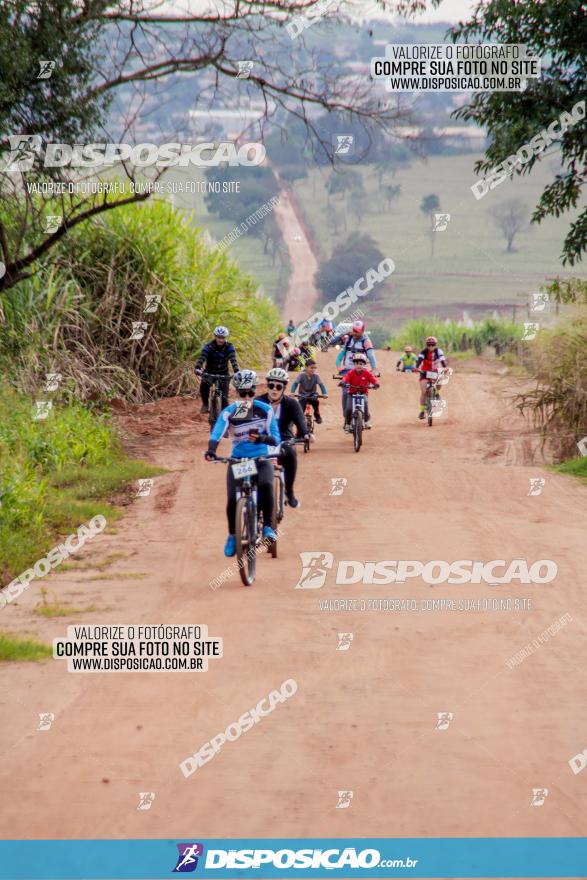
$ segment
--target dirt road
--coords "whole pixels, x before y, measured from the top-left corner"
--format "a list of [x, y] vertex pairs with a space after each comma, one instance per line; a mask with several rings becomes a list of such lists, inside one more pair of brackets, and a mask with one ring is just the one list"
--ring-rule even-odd
[[[119, 524], [84, 547], [77, 570], [57, 573], [44, 583], [63, 604], [99, 609], [76, 617], [47, 620], [33, 616], [37, 585], [1, 613], [3, 627], [32, 633], [48, 642], [72, 623], [208, 624], [210, 634], [224, 638], [224, 656], [203, 673], [72, 674], [60, 660], [0, 667], [2, 790], [1, 821], [11, 838], [274, 837], [584, 836], [587, 795], [583, 777], [573, 775], [567, 761], [586, 746], [587, 708], [584, 700], [587, 548], [584, 540], [587, 488], [535, 466], [506, 465], [504, 434], [493, 434], [498, 424], [515, 433], [515, 418], [502, 421], [504, 381], [481, 365], [455, 375], [446, 392], [448, 411], [431, 429], [416, 420], [416, 378], [394, 372], [394, 356], [381, 354], [382, 388], [372, 398], [374, 426], [358, 456], [343, 431], [330, 354], [321, 356], [320, 370], [332, 392], [312, 453], [300, 456], [299, 509], [287, 511], [278, 559], [261, 558], [255, 585], [244, 589], [236, 572], [216, 591], [208, 583], [225, 569], [224, 467], [202, 461], [206, 432], [191, 400], [174, 400], [136, 409], [124, 420], [136, 452], [169, 468], [148, 497], [137, 498]], [[322, 589], [296, 589], [303, 551], [329, 551], [338, 560], [552, 559], [559, 565], [556, 581], [544, 586], [428, 585], [417, 579], [402, 585], [336, 585], [331, 571]], [[344, 598], [375, 599], [490, 599], [533, 598], [533, 611], [320, 611], [320, 601]], [[186, 780], [178, 765], [289, 677], [297, 681], [299, 692]], [[511, 671], [505, 662], [567, 612], [573, 620]], [[157, 794], [150, 811], [137, 811], [139, 791]], [[336, 809], [339, 789], [354, 791], [351, 809]], [[39, 712], [56, 714], [50, 731], [37, 732]], [[528, 496], [530, 476], [547, 480], [540, 496]], [[542, 808], [531, 807], [534, 788], [549, 789]], [[338, 632], [353, 632], [351, 648], [337, 651]], [[348, 480], [342, 496], [329, 495], [334, 477]], [[435, 729], [439, 712], [454, 715], [447, 729]]]
[[292, 319], [297, 325], [308, 318], [313, 314], [317, 293], [313, 279], [318, 267], [318, 262], [312, 251], [303, 226], [300, 222], [292, 204], [292, 197], [286, 189], [280, 192], [280, 201], [275, 210], [275, 215], [283, 234], [284, 240], [290, 252], [292, 269], [287, 293], [283, 309], [283, 313], [285, 321]]

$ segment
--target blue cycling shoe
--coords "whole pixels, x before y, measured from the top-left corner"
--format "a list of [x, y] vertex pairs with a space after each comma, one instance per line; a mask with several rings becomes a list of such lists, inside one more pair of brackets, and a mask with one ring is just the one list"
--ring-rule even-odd
[[277, 540], [277, 536], [274, 530], [269, 526], [263, 526], [263, 538], [269, 541], [273, 541]]
[[233, 557], [236, 553], [236, 545], [235, 536], [229, 535], [226, 541], [224, 548], [224, 555], [227, 557]]

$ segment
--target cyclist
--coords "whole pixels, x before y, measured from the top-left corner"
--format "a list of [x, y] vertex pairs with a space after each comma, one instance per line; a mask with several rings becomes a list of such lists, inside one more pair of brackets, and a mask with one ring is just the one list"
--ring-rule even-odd
[[[308, 432], [302, 409], [299, 402], [293, 397], [285, 394], [286, 389], [289, 379], [287, 372], [280, 368], [273, 368], [266, 375], [267, 386], [268, 392], [259, 396], [255, 399], [270, 404], [275, 415], [282, 440], [293, 438], [292, 426], [295, 425], [298, 437], [309, 438]], [[294, 508], [298, 507], [299, 503], [294, 494], [294, 486], [297, 469], [297, 456], [295, 446], [283, 445], [280, 449], [278, 461], [284, 468], [284, 477], [286, 497], [289, 505]]]
[[[205, 457], [208, 462], [214, 460], [219, 442], [228, 433], [232, 441], [232, 458], [256, 458], [271, 453], [270, 447], [277, 447], [282, 442], [278, 425], [272, 409], [268, 404], [254, 399], [257, 383], [257, 374], [251, 370], [240, 370], [231, 378], [239, 399], [222, 410], [211, 432]], [[257, 463], [258, 506], [263, 515], [263, 537], [269, 541], [276, 539], [276, 535], [270, 525], [273, 509], [273, 465], [271, 460]], [[229, 534], [224, 547], [225, 556], [230, 557], [236, 554], [235, 530], [236, 502], [236, 483], [231, 466], [227, 471], [227, 514]]]
[[304, 358], [300, 348], [298, 347], [294, 347], [291, 352], [291, 353], [287, 362], [287, 370], [291, 372], [298, 372], [302, 369]]
[[277, 338], [273, 344], [272, 355], [273, 367], [278, 366], [285, 365], [289, 357], [289, 342], [285, 333], [283, 332], [278, 334]]
[[[214, 331], [214, 339], [205, 345], [195, 364], [195, 372], [200, 378], [204, 372], [224, 376], [221, 383], [222, 403], [223, 408], [228, 407], [228, 399], [230, 376], [228, 368], [229, 361], [235, 375], [239, 370], [234, 344], [227, 342], [229, 331], [225, 326], [217, 326]], [[209, 398], [212, 381], [205, 377], [201, 379], [200, 390], [202, 401], [201, 413], [209, 413]], [[206, 370], [201, 369], [206, 365]]]
[[[426, 346], [418, 355], [415, 367], [419, 371], [420, 395], [420, 410], [418, 418], [422, 420], [425, 418], [425, 403], [427, 383], [426, 374], [427, 371], [438, 371], [440, 367], [446, 368], [448, 365], [443, 351], [438, 346], [436, 337], [430, 335], [426, 340]], [[437, 389], [437, 394], [439, 397], [439, 392]]]
[[[374, 370], [378, 369], [373, 345], [366, 332], [366, 327], [363, 321], [358, 320], [353, 323], [351, 333], [346, 333], [340, 334], [331, 339], [330, 346], [341, 344], [343, 354], [342, 363], [342, 367], [339, 372], [351, 370], [353, 366], [353, 358], [355, 354], [360, 352], [365, 354], [369, 361], [370, 366]], [[346, 414], [348, 398], [347, 389], [343, 387], [342, 400], [342, 407], [346, 425]]]
[[293, 321], [294, 320], [290, 319], [287, 325], [286, 330], [286, 334], [290, 336], [295, 332], [296, 326]]
[[368, 404], [368, 392], [370, 383], [377, 389], [380, 387], [376, 377], [367, 369], [367, 357], [361, 353], [356, 353], [353, 359], [353, 369], [347, 372], [342, 381], [349, 385], [347, 399], [348, 400], [345, 415], [345, 424], [344, 429], [347, 433], [351, 431], [352, 411], [352, 395], [358, 392], [365, 394], [365, 428], [371, 429], [371, 422]]
[[317, 372], [317, 366], [314, 359], [308, 359], [305, 364], [304, 372], [300, 373], [296, 378], [292, 386], [292, 395], [299, 386], [300, 404], [303, 410], [308, 402], [314, 410], [315, 419], [318, 424], [322, 424], [322, 418], [319, 411], [319, 401], [316, 396], [316, 388], [319, 386], [323, 395], [328, 396], [327, 390], [320, 378]]
[[404, 349], [404, 354], [399, 359], [396, 365], [396, 370], [407, 372], [413, 372], [416, 366], [417, 356], [410, 345], [406, 345]]
[[301, 366], [304, 368], [309, 359], [315, 359], [316, 349], [307, 341], [305, 341], [300, 343], [299, 347], [300, 351], [300, 358]]

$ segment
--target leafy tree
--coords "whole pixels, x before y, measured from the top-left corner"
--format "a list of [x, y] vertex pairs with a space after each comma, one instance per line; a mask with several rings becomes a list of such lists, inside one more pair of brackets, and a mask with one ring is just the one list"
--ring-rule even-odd
[[303, 166], [297, 165], [290, 165], [288, 166], [284, 166], [280, 168], [280, 177], [288, 183], [294, 183], [296, 180], [305, 179], [308, 175], [307, 169]]
[[334, 207], [330, 204], [326, 205], [325, 213], [327, 222], [333, 234], [337, 235], [339, 230], [340, 212]]
[[390, 210], [391, 203], [401, 195], [401, 185], [386, 185], [383, 191], [386, 207]]
[[383, 258], [383, 254], [372, 237], [354, 232], [334, 248], [330, 258], [321, 264], [315, 276], [315, 282], [322, 295], [323, 301], [327, 302], [333, 299], [341, 292], [351, 285], [369, 269], [377, 267]]
[[[309, 139], [320, 147], [328, 162], [333, 160], [330, 132], [315, 124], [315, 110], [320, 107], [328, 117], [368, 129], [375, 124], [388, 131], [401, 111], [376, 100], [376, 85], [366, 80], [362, 85], [343, 77], [329, 55], [307, 47], [304, 33], [296, 40], [294, 50], [287, 26], [300, 10], [299, 0], [256, 0], [189, 11], [154, 0], [0, 0], [0, 156], [13, 153], [8, 135], [35, 135], [41, 139], [30, 169], [0, 170], [0, 259], [6, 268], [0, 278], [0, 291], [31, 275], [36, 265], [75, 226], [105, 211], [150, 197], [148, 190], [125, 197], [110, 192], [84, 197], [77, 193], [29, 193], [26, 182], [46, 183], [49, 177], [67, 185], [76, 178], [66, 167], [48, 173], [43, 161], [48, 143], [92, 143], [100, 129], [99, 142], [140, 143], [144, 138], [144, 122], [148, 119], [150, 140], [162, 143], [186, 140], [170, 128], [188, 114], [161, 112], [173, 89], [183, 89], [186, 75], [193, 78], [190, 90], [198, 107], [217, 106], [239, 94], [260, 97], [265, 109], [254, 130], [258, 138], [270, 121], [283, 126], [292, 116], [302, 124]], [[388, 11], [408, 12], [426, 7], [424, 0], [381, 0]], [[127, 163], [116, 166], [124, 181], [141, 181], [140, 168]], [[51, 79], [37, 81], [41, 61], [56, 61]], [[324, 19], [341, 20], [347, 0], [325, 12]], [[239, 79], [241, 59], [253, 60], [249, 79]], [[62, 217], [56, 231], [46, 232], [46, 214]], [[108, 104], [117, 96], [117, 112], [107, 119]], [[307, 0], [302, 7], [306, 14], [322, 0]], [[157, 118], [160, 131], [150, 132]]]
[[435, 240], [435, 234], [433, 230], [434, 221], [433, 220], [433, 215], [440, 210], [440, 202], [438, 197], [435, 193], [424, 197], [420, 205], [420, 209], [424, 214], [428, 216], [430, 223], [430, 227], [427, 233], [430, 241], [431, 255], [432, 257], [434, 254]]
[[517, 199], [511, 199], [490, 209], [488, 213], [494, 222], [501, 231], [505, 238], [507, 243], [507, 252], [511, 254], [514, 239], [527, 222], [529, 212], [526, 205], [521, 201]]
[[422, 201], [420, 205], [420, 210], [430, 218], [432, 215], [440, 210], [440, 202], [438, 196], [435, 194], [430, 194], [430, 195], [423, 197]]
[[351, 196], [350, 205], [351, 210], [357, 218], [358, 222], [361, 223], [367, 211], [368, 205], [368, 199], [366, 195], [358, 193]]
[[[471, 18], [452, 29], [453, 41], [464, 38], [469, 43], [525, 43], [530, 54], [541, 58], [541, 79], [531, 79], [524, 92], [497, 92], [476, 94], [469, 104], [455, 111], [455, 116], [472, 120], [488, 129], [490, 140], [483, 159], [475, 164], [476, 173], [487, 172], [530, 141], [564, 112], [570, 112], [577, 103], [587, 99], [587, 7], [576, 0], [527, 0], [515, 4], [507, 0], [490, 0], [477, 6]], [[587, 125], [584, 118], [568, 128], [560, 139], [562, 168], [545, 187], [531, 217], [531, 222], [539, 223], [547, 216], [558, 216], [578, 206], [587, 177], [585, 170], [587, 162]], [[562, 249], [562, 261], [572, 265], [581, 260], [587, 244], [587, 206], [571, 224]], [[533, 156], [527, 164], [514, 168], [515, 174], [530, 174], [539, 157]]]

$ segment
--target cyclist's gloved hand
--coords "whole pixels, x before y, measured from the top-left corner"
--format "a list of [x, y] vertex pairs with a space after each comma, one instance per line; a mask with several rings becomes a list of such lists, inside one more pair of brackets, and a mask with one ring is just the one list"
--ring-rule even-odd
[[260, 433], [254, 430], [249, 432], [249, 436], [251, 440], [255, 443], [270, 445], [276, 445], [275, 438], [271, 434], [265, 433]]
[[203, 373], [204, 372], [202, 368], [200, 367], [196, 367], [195, 370], [195, 372], [197, 376], [201, 376]]
[[217, 459], [216, 453], [218, 442], [210, 439], [208, 449], [205, 453], [205, 460], [210, 461]]
[[380, 384], [379, 383], [375, 383], [373, 386], [374, 389], [378, 389], [380, 388]]

